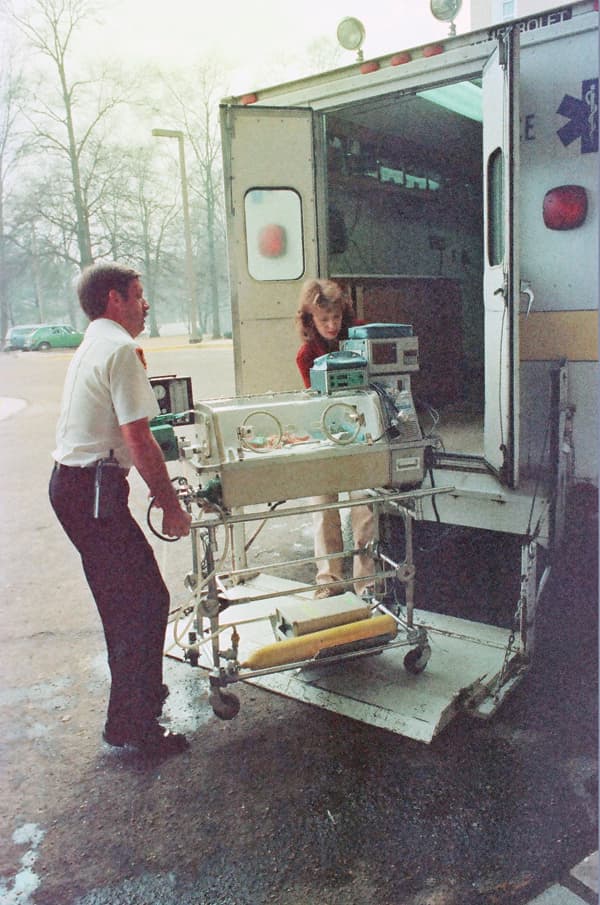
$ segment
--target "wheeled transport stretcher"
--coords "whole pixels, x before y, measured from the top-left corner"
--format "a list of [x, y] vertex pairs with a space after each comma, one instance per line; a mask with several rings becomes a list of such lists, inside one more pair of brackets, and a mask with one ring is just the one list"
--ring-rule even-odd
[[[182, 613], [174, 632], [174, 639], [185, 649], [185, 658], [197, 666], [201, 660], [203, 647], [209, 646], [212, 660], [210, 674], [210, 702], [216, 714], [224, 718], [234, 717], [238, 709], [237, 699], [222, 690], [239, 679], [254, 679], [285, 671], [341, 662], [379, 653], [385, 649], [404, 648], [404, 668], [414, 676], [425, 669], [431, 653], [426, 628], [415, 623], [413, 602], [414, 568], [412, 561], [412, 521], [422, 495], [429, 495], [431, 491], [405, 493], [381, 490], [367, 493], [364, 499], [317, 505], [306, 504], [280, 510], [260, 507], [251, 513], [227, 514], [222, 511], [208, 513], [191, 527], [195, 565], [202, 563], [202, 568], [188, 576], [188, 584], [196, 590], [189, 611]], [[372, 574], [373, 592], [361, 596], [332, 586], [331, 597], [316, 599], [311, 595], [320, 586], [265, 579], [270, 570], [282, 571], [288, 563], [263, 564], [263, 573], [258, 578], [254, 569], [231, 567], [236, 558], [235, 547], [236, 530], [252, 522], [306, 515], [323, 507], [338, 508], [365, 505], [365, 499], [374, 509], [376, 523], [382, 511], [393, 511], [403, 518], [406, 532], [406, 555], [401, 563], [395, 563], [376, 540], [372, 547], [374, 569]], [[404, 589], [405, 606], [400, 606], [384, 592], [398, 582]], [[263, 622], [263, 631], [255, 632], [242, 647], [241, 640], [246, 628]], [[217, 563], [214, 552], [220, 547], [217, 537], [220, 528], [225, 536], [223, 555]], [[272, 640], [263, 644], [265, 626], [269, 627]], [[247, 606], [264, 615], [249, 616], [244, 612]], [[224, 650], [220, 639], [230, 636], [230, 646]]]

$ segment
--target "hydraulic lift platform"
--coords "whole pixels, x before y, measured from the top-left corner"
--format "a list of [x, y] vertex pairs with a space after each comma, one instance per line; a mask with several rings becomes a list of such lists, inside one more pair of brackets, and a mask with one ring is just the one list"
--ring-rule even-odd
[[[405, 648], [391, 646], [378, 653], [336, 663], [319, 663], [241, 680], [247, 683], [428, 744], [458, 713], [467, 710], [477, 716], [489, 716], [519, 678], [519, 633], [509, 642], [510, 630], [451, 616], [414, 609], [415, 624], [426, 628], [432, 655], [425, 670], [415, 676], [404, 668]], [[274, 611], [273, 599], [235, 604], [236, 597], [277, 594], [277, 606], [290, 611], [312, 597], [312, 593], [299, 591], [303, 586], [297, 582], [262, 573], [227, 591], [231, 604], [223, 614], [223, 624], [240, 626], [239, 656], [242, 661], [253, 652], [274, 641], [273, 623]], [[175, 643], [172, 625], [167, 635], [166, 655], [184, 660], [184, 651]], [[210, 646], [206, 644], [201, 649], [198, 666], [208, 671], [213, 667]], [[231, 629], [222, 628], [224, 641]]]

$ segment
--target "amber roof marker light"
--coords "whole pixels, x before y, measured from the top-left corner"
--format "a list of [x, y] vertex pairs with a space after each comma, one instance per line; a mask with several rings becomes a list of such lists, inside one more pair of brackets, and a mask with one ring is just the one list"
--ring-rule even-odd
[[440, 21], [445, 22], [450, 22], [450, 30], [449, 34], [453, 37], [456, 33], [456, 26], [454, 21], [462, 5], [462, 0], [430, 0], [430, 9], [433, 16]]
[[357, 50], [357, 62], [363, 62], [363, 55], [362, 46], [366, 34], [365, 29], [361, 21], [353, 17], [346, 17], [339, 22], [336, 33], [338, 42], [345, 50]]

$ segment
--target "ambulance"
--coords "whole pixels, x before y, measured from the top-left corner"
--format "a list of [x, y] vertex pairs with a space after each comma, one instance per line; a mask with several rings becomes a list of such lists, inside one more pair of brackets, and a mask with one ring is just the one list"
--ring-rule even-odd
[[432, 409], [447, 454], [478, 456], [505, 487], [518, 488], [522, 479], [556, 466], [561, 450], [548, 451], [548, 435], [560, 409], [569, 421], [573, 478], [598, 483], [598, 3], [581, 1], [497, 27], [401, 51], [300, 80], [223, 100], [221, 114], [237, 392], [242, 393], [297, 389], [295, 313], [302, 280], [313, 276], [330, 277], [346, 285], [361, 321], [411, 323], [420, 345], [420, 372], [412, 388], [424, 407]]
[[[426, 449], [421, 489], [415, 493], [417, 607], [436, 643], [424, 682], [407, 680], [391, 706], [389, 673], [288, 681], [264, 679], [265, 687], [428, 741], [460, 707], [488, 716], [523, 676], [534, 648], [536, 610], [562, 539], [573, 487], [584, 487], [595, 496], [598, 480], [598, 2], [583, 0], [487, 29], [405, 49], [298, 80], [224, 99], [220, 107], [232, 307], [236, 393], [247, 407], [255, 395], [264, 407], [303, 390], [294, 358], [300, 342], [294, 323], [302, 283], [312, 277], [332, 278], [345, 286], [360, 322], [394, 330], [401, 324], [418, 342], [418, 367], [401, 376], [412, 395]], [[344, 490], [352, 460], [340, 454], [338, 470]], [[309, 477], [296, 496], [312, 496]]]

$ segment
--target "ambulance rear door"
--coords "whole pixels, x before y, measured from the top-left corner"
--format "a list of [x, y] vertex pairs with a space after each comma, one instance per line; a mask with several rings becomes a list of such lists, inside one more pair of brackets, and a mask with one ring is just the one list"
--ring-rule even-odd
[[303, 279], [319, 275], [317, 229], [313, 114], [310, 108], [222, 105], [221, 114], [234, 347], [236, 393], [245, 394], [301, 389], [302, 385], [291, 349], [296, 348], [294, 319]]
[[518, 252], [519, 109], [518, 74], [519, 31], [514, 27], [505, 29], [498, 37], [498, 45], [484, 67], [482, 81], [483, 86], [484, 224], [484, 311], [485, 379], [484, 455], [488, 465], [501, 481], [510, 487], [518, 485], [519, 377], [519, 322], [520, 282]]

